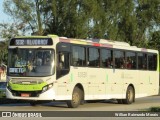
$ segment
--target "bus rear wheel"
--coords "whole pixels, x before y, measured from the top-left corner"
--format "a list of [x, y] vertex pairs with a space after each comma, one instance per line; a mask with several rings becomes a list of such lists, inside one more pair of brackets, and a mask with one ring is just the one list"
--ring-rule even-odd
[[83, 96], [82, 95], [81, 89], [77, 87], [75, 87], [72, 94], [72, 100], [67, 101], [67, 104], [69, 108], [77, 108], [80, 104]]
[[126, 99], [124, 99], [122, 100], [124, 104], [130, 104], [134, 102], [135, 100], [135, 94], [134, 90], [132, 86], [130, 86], [127, 88], [126, 95]]

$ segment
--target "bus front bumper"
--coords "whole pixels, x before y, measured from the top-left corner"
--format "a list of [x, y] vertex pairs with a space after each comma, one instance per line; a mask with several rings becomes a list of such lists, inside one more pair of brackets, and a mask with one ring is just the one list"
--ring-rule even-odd
[[35, 101], [40, 100], [52, 100], [50, 101], [55, 100], [55, 92], [52, 88], [48, 90], [47, 91], [40, 94], [39, 95], [38, 97], [25, 97], [17, 96], [13, 96], [11, 92], [7, 87], [6, 90], [6, 97], [9, 99], [25, 100], [37, 100]]

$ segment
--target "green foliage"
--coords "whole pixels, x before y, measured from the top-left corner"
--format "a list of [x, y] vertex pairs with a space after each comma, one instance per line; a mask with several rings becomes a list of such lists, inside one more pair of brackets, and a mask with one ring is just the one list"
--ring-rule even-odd
[[6, 39], [4, 40], [9, 40], [9, 39], [18, 35], [20, 35], [20, 29], [19, 28], [20, 26], [14, 23], [13, 24], [5, 23], [0, 23], [0, 33], [1, 31], [0, 37]]
[[151, 37], [148, 43], [148, 47], [152, 49], [158, 49], [160, 52], [160, 31], [156, 31], [152, 33], [151, 32]]
[[137, 5], [136, 9], [137, 21], [138, 30], [137, 28], [138, 34], [137, 39], [142, 40], [141, 44], [146, 38], [144, 37], [149, 36], [151, 38], [153, 32], [158, 30], [156, 29], [159, 29], [160, 25], [159, 27], [160, 20], [159, 22], [160, 17], [160, 13], [157, 11], [160, 11], [160, 1], [158, 0], [146, 0], [148, 1], [141, 0], [137, 0], [138, 5]]
[[4, 38], [6, 41], [0, 43], [0, 61], [7, 61], [7, 42], [11, 38], [17, 35], [24, 35], [30, 33], [33, 35], [40, 35], [55, 34], [61, 36], [76, 38], [101, 38], [127, 42], [133, 45], [140, 47], [145, 47], [155, 49], [160, 49], [160, 0], [120, 0], [122, 1], [114, 0], [5, 0], [3, 4], [4, 11], [13, 18], [14, 22], [11, 24], [4, 23], [0, 23], [1, 38]]
[[55, 34], [62, 36], [77, 38], [100, 38], [109, 39], [128, 42], [132, 45], [135, 45], [139, 47], [158, 48], [159, 44], [159, 35], [155, 35], [157, 30], [158, 32], [160, 28], [160, 0], [121, 0], [120, 2], [117, 0], [5, 0], [4, 3], [4, 8], [5, 12], [14, 18], [16, 24], [19, 25], [20, 30], [25, 34], [28, 31], [38, 35]]
[[42, 35], [43, 33], [43, 31], [42, 26], [46, 24], [44, 23], [43, 25], [43, 22], [47, 19], [45, 14], [43, 14], [44, 9], [47, 0], [5, 0], [3, 4], [4, 8], [4, 12], [5, 12], [13, 18], [17, 24], [21, 25], [21, 30], [24, 32], [32, 31], [32, 34]]
[[0, 33], [0, 38], [4, 38], [4, 40], [2, 41], [0, 41], [0, 63], [2, 62], [6, 64], [7, 64], [7, 60], [8, 52], [7, 50], [8, 46], [8, 40], [16, 36], [20, 35], [19, 26], [20, 25], [12, 24], [4, 23], [0, 23], [0, 31], [1, 35]]
[[88, 26], [88, 17], [85, 12], [86, 10], [84, 9], [89, 9], [86, 7], [86, 3], [81, 2], [83, 1], [75, 0], [66, 1], [60, 0], [51, 0], [50, 5], [50, 9], [47, 9], [46, 14], [50, 13], [51, 11], [51, 17], [48, 21], [47, 25], [46, 34], [50, 33], [60, 35], [58, 36], [63, 36], [79, 38], [84, 38], [87, 36]]
[[160, 112], [160, 107], [152, 107], [148, 110], [151, 112]]

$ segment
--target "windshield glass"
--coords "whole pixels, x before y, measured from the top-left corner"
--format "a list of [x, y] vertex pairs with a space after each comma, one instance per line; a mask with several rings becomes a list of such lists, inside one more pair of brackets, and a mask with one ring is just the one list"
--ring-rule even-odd
[[53, 49], [21, 49], [18, 48], [14, 49], [9, 49], [9, 63], [8, 61], [9, 68], [9, 72], [8, 70], [9, 76], [23, 76], [21, 77], [30, 76], [49, 76], [53, 74], [54, 74], [54, 53]]

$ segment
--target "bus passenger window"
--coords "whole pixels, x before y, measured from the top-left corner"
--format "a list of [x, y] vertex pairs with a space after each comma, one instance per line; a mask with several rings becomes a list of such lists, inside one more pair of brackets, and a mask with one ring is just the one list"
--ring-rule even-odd
[[126, 52], [126, 68], [129, 69], [136, 69], [136, 53], [134, 52]]
[[86, 64], [86, 53], [85, 55], [86, 51], [84, 47], [77, 46], [73, 46], [72, 49], [72, 65], [75, 66], [85, 66]]
[[102, 49], [101, 52], [102, 66], [102, 67], [107, 68], [113, 68], [113, 59], [112, 50]]
[[100, 67], [100, 53], [99, 49], [95, 48], [89, 48], [88, 51], [88, 66], [95, 67]]
[[115, 58], [115, 68], [119, 68], [122, 69], [126, 68], [126, 64], [125, 55], [123, 51], [120, 51], [116, 50], [114, 54]]
[[147, 70], [147, 54], [142, 53], [138, 53], [138, 69], [143, 70]]
[[150, 70], [154, 70], [154, 72], [157, 68], [157, 55], [155, 54], [148, 54], [148, 69]]

